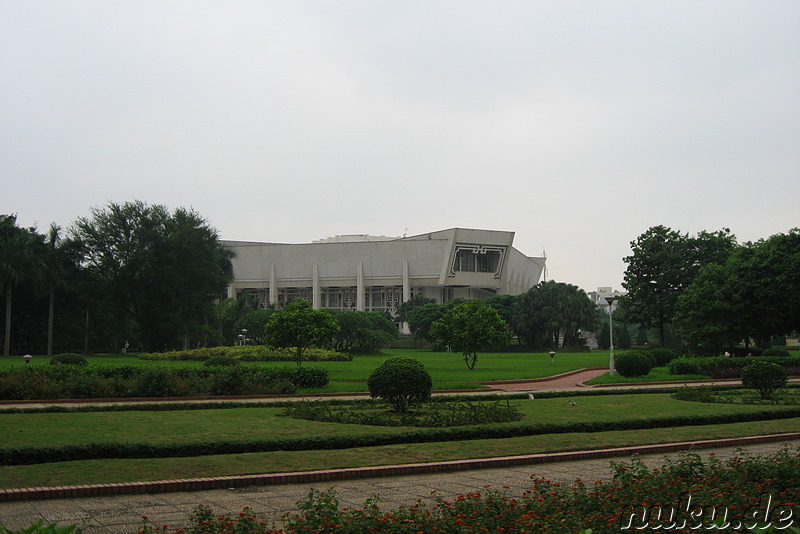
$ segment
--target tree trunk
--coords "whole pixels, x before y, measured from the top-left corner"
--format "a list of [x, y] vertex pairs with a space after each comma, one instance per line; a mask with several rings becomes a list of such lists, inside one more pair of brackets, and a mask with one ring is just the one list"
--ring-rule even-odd
[[84, 347], [84, 355], [88, 355], [89, 349], [89, 337], [90, 315], [89, 308], [88, 304], [86, 308], [85, 321]]
[[6, 299], [5, 334], [4, 341], [3, 356], [10, 356], [11, 321], [12, 295], [12, 289], [10, 284], [7, 284]]
[[55, 286], [52, 282], [49, 289], [49, 300], [48, 323], [48, 330], [47, 353], [48, 356], [52, 356], [53, 348], [54, 313], [55, 290]]

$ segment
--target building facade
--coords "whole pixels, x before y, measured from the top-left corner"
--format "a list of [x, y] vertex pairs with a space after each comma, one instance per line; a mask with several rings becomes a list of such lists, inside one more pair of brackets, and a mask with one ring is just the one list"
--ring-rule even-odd
[[454, 228], [409, 237], [339, 236], [305, 244], [285, 244], [233, 241], [222, 241], [237, 254], [233, 261], [234, 279], [228, 290], [228, 297], [236, 297], [246, 294], [256, 298], [261, 307], [285, 305], [299, 299], [307, 299], [316, 308], [386, 312], [394, 314], [398, 305], [418, 295], [431, 298], [441, 303], [457, 298], [480, 298], [505, 294], [515, 295], [523, 293], [539, 282], [545, 263], [545, 258], [527, 256], [512, 247], [514, 232]]

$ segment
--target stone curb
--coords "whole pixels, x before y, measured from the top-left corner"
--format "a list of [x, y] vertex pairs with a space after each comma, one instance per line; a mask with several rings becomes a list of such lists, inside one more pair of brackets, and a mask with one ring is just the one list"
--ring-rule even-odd
[[0, 502], [21, 501], [61, 498], [70, 498], [187, 491], [195, 491], [261, 485], [296, 484], [315, 483], [375, 477], [421, 474], [476, 469], [482, 469], [625, 456], [636, 454], [659, 454], [694, 449], [741, 446], [780, 441], [800, 440], [800, 432], [781, 434], [662, 444], [594, 450], [438, 462], [323, 470], [303, 472], [264, 474], [126, 483], [10, 489], [0, 489]]

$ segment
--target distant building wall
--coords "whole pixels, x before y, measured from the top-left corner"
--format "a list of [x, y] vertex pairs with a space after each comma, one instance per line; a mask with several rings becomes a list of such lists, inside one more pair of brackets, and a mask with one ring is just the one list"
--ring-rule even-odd
[[399, 304], [417, 295], [432, 298], [441, 303], [457, 298], [481, 298], [501, 294], [519, 295], [538, 283], [545, 265], [545, 258], [526, 256], [512, 247], [514, 232], [454, 228], [409, 237], [391, 238], [363, 235], [334, 237], [307, 244], [286, 244], [228, 241], [222, 243], [236, 253], [233, 263], [234, 280], [228, 289], [228, 297], [234, 297], [246, 293], [253, 295], [262, 307], [287, 304], [301, 298], [308, 300], [317, 308], [395, 312]]

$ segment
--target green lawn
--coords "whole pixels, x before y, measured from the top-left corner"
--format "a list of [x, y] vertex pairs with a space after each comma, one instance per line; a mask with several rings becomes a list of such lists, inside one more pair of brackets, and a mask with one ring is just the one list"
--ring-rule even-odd
[[[314, 436], [406, 433], [410, 427], [387, 427], [307, 421], [286, 417], [282, 408], [266, 406], [260, 407], [196, 410], [50, 413], [0, 413], [0, 426], [5, 431], [0, 450], [42, 445], [53, 446], [99, 443], [137, 443], [160, 444], [222, 440], [253, 441], [275, 438], [292, 438]], [[503, 423], [504, 426], [522, 425], [534, 422], [561, 423], [637, 420], [666, 415], [697, 416], [787, 409], [782, 406], [719, 404], [679, 401], [664, 393], [628, 394], [510, 401], [523, 413], [523, 419], [515, 423]], [[568, 404], [572, 399], [576, 406]]]
[[[675, 427], [668, 429], [560, 434], [440, 443], [418, 443], [338, 450], [312, 451], [287, 451], [177, 458], [89, 460], [0, 467], [0, 488], [102, 483], [241, 474], [283, 472], [540, 453], [775, 433], [800, 428], [800, 418], [716, 425]], [[154, 444], [204, 439], [252, 439], [345, 433], [402, 433], [409, 429], [373, 427], [296, 420], [280, 416], [282, 409], [265, 407], [163, 412], [110, 412], [18, 414], [0, 413], [0, 424], [4, 430], [4, 449], [41, 444], [52, 446], [78, 443], [143, 441]], [[707, 415], [770, 409], [764, 406], [711, 404], [677, 401], [664, 394], [651, 394], [578, 397], [513, 401], [526, 416], [520, 423], [531, 422], [611, 421], [669, 414], [682, 415]]]
[[648, 375], [644, 376], [627, 378], [622, 376], [617, 372], [613, 377], [607, 373], [585, 382], [590, 385], [607, 384], [626, 384], [646, 382], [661, 382], [680, 381], [703, 380], [709, 380], [709, 377], [704, 375], [674, 375], [669, 373], [668, 367], [657, 367], [652, 369]]

